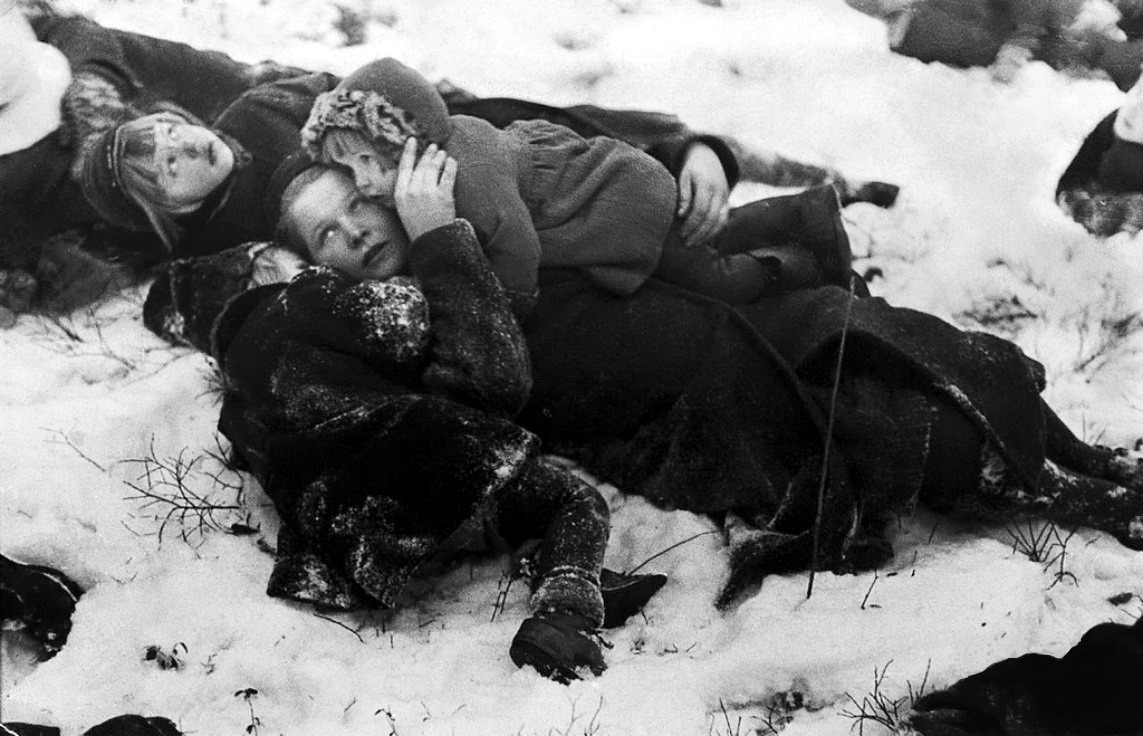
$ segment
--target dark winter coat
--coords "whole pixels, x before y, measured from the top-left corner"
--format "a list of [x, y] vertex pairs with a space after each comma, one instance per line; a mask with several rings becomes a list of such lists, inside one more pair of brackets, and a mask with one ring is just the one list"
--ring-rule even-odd
[[1119, 110], [1115, 110], [1102, 119], [1089, 134], [1059, 180], [1056, 192], [1057, 204], [1094, 235], [1109, 236], [1121, 231], [1134, 233], [1143, 228], [1143, 146], [1118, 139], [1113, 130]]
[[416, 281], [357, 282], [329, 268], [309, 269], [288, 283], [259, 287], [230, 301], [217, 319], [199, 318], [198, 326], [212, 325], [212, 349], [227, 382], [219, 426], [274, 500], [285, 528], [269, 593], [348, 608], [361, 600], [390, 607], [412, 573], [451, 536], [482, 520], [494, 491], [512, 480], [539, 447], [536, 438], [510, 421], [528, 395], [530, 377], [527, 351], [502, 288], [488, 270], [471, 227], [461, 220], [420, 237], [412, 246], [411, 267]]
[[1034, 53], [1040, 52], [1042, 46], [1062, 34], [1078, 15], [1084, 0], [921, 0], [909, 7], [910, 19], [904, 35], [895, 51], [928, 62], [933, 61], [960, 66], [988, 66], [994, 61], [1001, 47], [1007, 43], [1021, 46]]
[[[501, 130], [486, 121], [466, 115], [450, 115], [443, 99], [427, 79], [394, 59], [382, 59], [363, 66], [343, 80], [338, 89], [377, 93], [410, 116], [425, 138], [443, 147], [458, 163], [455, 197], [458, 215], [473, 223], [495, 272], [510, 291], [528, 295], [535, 292], [538, 267], [579, 267], [603, 287], [625, 295], [637, 289], [656, 267], [676, 210], [676, 184], [669, 170], [635, 147], [611, 137], [585, 138], [571, 129], [540, 120], [513, 121]], [[312, 119], [308, 137], [316, 143], [327, 126], [363, 125], [360, 118], [342, 105], [325, 106], [320, 120]], [[360, 130], [368, 138], [375, 136], [373, 131]]]
[[[539, 304], [523, 325], [533, 359], [534, 391], [519, 421], [542, 437], [550, 450], [570, 455], [627, 492], [640, 493], [664, 506], [719, 514], [732, 510], [754, 523], [764, 536], [734, 559], [730, 595], [758, 574], [805, 568], [811, 563], [811, 536], [833, 372], [847, 298], [841, 290], [828, 287], [769, 298], [735, 309], [652, 280], [628, 300], [606, 295], [571, 273], [543, 273]], [[879, 299], [854, 300], [837, 412], [822, 535], [821, 564], [843, 570], [861, 564], [851, 554], [867, 520], [876, 526], [887, 510], [915, 503], [924, 473], [935, 405], [952, 405], [997, 444], [1019, 483], [1033, 488], [1043, 460], [1043, 423], [1037, 366], [1010, 343], [980, 334], [963, 332], [930, 315], [892, 307]]]

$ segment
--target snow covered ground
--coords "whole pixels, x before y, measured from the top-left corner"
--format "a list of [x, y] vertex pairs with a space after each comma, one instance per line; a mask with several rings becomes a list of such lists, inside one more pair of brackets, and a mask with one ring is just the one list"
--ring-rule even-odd
[[[124, 711], [170, 717], [187, 733], [203, 735], [567, 734], [845, 734], [860, 724], [850, 717], [887, 667], [880, 694], [896, 699], [921, 686], [942, 687], [998, 659], [1033, 651], [1061, 654], [1096, 622], [1129, 622], [1143, 613], [1143, 557], [1088, 529], [1068, 541], [1065, 558], [1047, 566], [1014, 551], [1006, 530], [917, 512], [895, 530], [895, 561], [876, 575], [820, 576], [808, 601], [805, 574], [768, 578], [758, 593], [724, 615], [711, 608], [728, 563], [719, 535], [706, 534], [655, 559], [646, 568], [671, 578], [644, 613], [612, 633], [606, 674], [565, 688], [512, 666], [507, 646], [526, 610], [525, 590], [513, 585], [498, 608], [505, 559], [467, 561], [439, 581], [417, 587], [403, 612], [329, 616], [264, 596], [277, 520], [259, 489], [218, 464], [217, 401], [206, 358], [166, 347], [140, 324], [141, 294], [133, 291], [59, 320], [26, 316], [0, 335], [0, 529], [4, 553], [64, 570], [85, 587], [68, 645], [52, 660], [36, 665], [18, 635], [3, 635], [2, 719], [55, 724], [69, 735]], [[846, 210], [860, 267], [880, 268], [874, 294], [1013, 339], [1048, 368], [1047, 399], [1082, 437], [1130, 447], [1143, 433], [1143, 236], [1094, 240], [1055, 208], [1054, 183], [1086, 133], [1123, 97], [1109, 81], [1068, 78], [1033, 63], [1009, 85], [994, 84], [985, 70], [954, 70], [889, 54], [881, 25], [834, 0], [727, 0], [721, 9], [690, 0], [182, 0], [73, 0], [72, 5], [107, 24], [211, 47], [252, 62], [265, 58], [343, 73], [377, 55], [390, 55], [479, 93], [665, 110], [707, 129], [903, 187], [900, 203], [888, 212], [860, 204]], [[615, 514], [609, 566], [627, 570], [668, 546], [715, 527], [688, 512], [665, 513], [605, 486]], [[211, 517], [167, 515], [171, 507], [141, 498], [139, 488], [170, 495], [179, 482], [221, 508]], [[338, 20], [353, 10], [367, 43], [346, 47]], [[735, 192], [743, 201], [769, 193], [757, 185]], [[1123, 592], [1135, 597], [1116, 606], [1107, 599]]]

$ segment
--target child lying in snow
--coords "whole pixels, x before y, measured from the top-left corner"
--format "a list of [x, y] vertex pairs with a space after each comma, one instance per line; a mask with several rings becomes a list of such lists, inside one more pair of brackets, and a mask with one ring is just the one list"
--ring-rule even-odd
[[[519, 121], [501, 130], [482, 120], [464, 115], [450, 115], [438, 91], [416, 72], [393, 59], [370, 62], [344, 79], [336, 89], [318, 97], [302, 134], [303, 144], [317, 160], [349, 167], [362, 193], [391, 206], [395, 171], [407, 142], [416, 138], [419, 151], [431, 146], [444, 150], [458, 162], [456, 197], [458, 215], [472, 222], [496, 275], [524, 304], [537, 291], [537, 267], [570, 267], [585, 270], [598, 284], [621, 295], [630, 295], [651, 275], [731, 303], [751, 302], [763, 295], [826, 282], [848, 286], [851, 256], [835, 190], [827, 184], [792, 197], [776, 198], [731, 212], [729, 226], [719, 219], [692, 232], [683, 216], [690, 205], [685, 189], [681, 208], [674, 178], [661, 164], [633, 146], [605, 136], [585, 139], [568, 128], [539, 120]], [[681, 143], [684, 149], [676, 158], [702, 156], [716, 189], [721, 213], [735, 166], [731, 151], [718, 137], [697, 136]], [[787, 247], [796, 242], [808, 250]]]

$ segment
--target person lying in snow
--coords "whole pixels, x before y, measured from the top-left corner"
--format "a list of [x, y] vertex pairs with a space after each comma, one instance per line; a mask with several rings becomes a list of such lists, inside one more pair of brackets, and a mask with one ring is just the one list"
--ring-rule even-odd
[[960, 67], [991, 66], [994, 78], [1009, 82], [1022, 65], [1033, 59], [1043, 61], [1058, 70], [1081, 69], [1103, 70], [1122, 90], [1131, 87], [1140, 76], [1140, 65], [1143, 60], [1143, 41], [1123, 37], [1116, 25], [1118, 13], [1103, 0], [906, 0], [846, 0], [847, 4], [862, 12], [885, 20], [888, 24], [890, 47], [894, 52], [926, 62], [938, 62]]
[[543, 121], [518, 121], [501, 130], [478, 118], [449, 114], [445, 102], [428, 80], [398, 61], [388, 58], [368, 63], [346, 77], [333, 91], [319, 95], [301, 135], [303, 146], [315, 160], [351, 169], [359, 192], [392, 207], [395, 175], [404, 150], [441, 150], [459, 163], [456, 198], [458, 215], [473, 224], [492, 267], [524, 314], [535, 295], [539, 267], [580, 268], [603, 288], [627, 296], [651, 276], [730, 303], [750, 302], [765, 294], [826, 283], [848, 286], [852, 258], [836, 192], [828, 185], [760, 205], [735, 210], [733, 227], [727, 227], [726, 199], [736, 177], [736, 162], [728, 146], [715, 136], [696, 137], [672, 158], [683, 158], [682, 171], [704, 170], [700, 180], [712, 184], [694, 193], [689, 181], [676, 181], [669, 170], [635, 147], [604, 135], [586, 139], [566, 127]]
[[[513, 548], [530, 539], [542, 539], [534, 564], [534, 614], [523, 622], [509, 649], [511, 660], [564, 683], [577, 677], [578, 667], [600, 674], [605, 666], [596, 633], [604, 623], [621, 623], [664, 583], [661, 575], [614, 580], [601, 592], [601, 566], [609, 531], [609, 511], [598, 491], [563, 468], [540, 458], [538, 438], [512, 421], [531, 389], [528, 352], [502, 287], [490, 271], [469, 223], [456, 219], [451, 197], [455, 168], [445, 168], [443, 158], [426, 153], [414, 167], [409, 156], [396, 197], [409, 239], [390, 211], [366, 202], [357, 211], [377, 231], [385, 229], [397, 238], [375, 256], [378, 263], [407, 262], [407, 278], [366, 281], [330, 268], [307, 269], [290, 280], [257, 287], [195, 321], [194, 329], [205, 329], [226, 386], [218, 427], [273, 500], [284, 523], [268, 593], [331, 607], [396, 606], [407, 581], [426, 563], [487, 532]], [[227, 253], [214, 257], [214, 280], [231, 269]], [[338, 246], [351, 250], [361, 244], [339, 240]]]
[[[532, 362], [533, 388], [517, 422], [543, 439], [546, 450], [573, 459], [597, 476], [663, 507], [708, 514], [724, 523], [732, 568], [718, 604], [725, 607], [766, 574], [817, 567], [843, 571], [877, 567], [893, 554], [882, 533], [886, 520], [920, 502], [940, 510], [963, 509], [994, 520], [1033, 515], [1102, 529], [1132, 548], [1143, 548], [1143, 472], [1137, 459], [1121, 451], [1089, 446], [1077, 439], [1042, 400], [1043, 369], [1005, 339], [959, 330], [930, 315], [889, 305], [879, 298], [854, 299], [839, 287], [824, 287], [768, 297], [735, 308], [652, 279], [626, 299], [601, 289], [575, 269], [543, 269], [536, 309], [521, 323]], [[356, 190], [349, 175], [300, 158], [278, 172], [268, 209], [280, 217], [279, 242], [308, 261], [340, 253], [327, 262], [358, 278], [400, 271], [403, 234]], [[231, 313], [254, 273], [253, 256], [270, 252], [263, 244], [234, 252], [245, 265], [227, 282], [191, 259], [166, 270], [149, 293], [143, 316], [148, 327], [172, 341], [211, 351], [209, 336], [219, 312]], [[818, 558], [813, 557], [813, 531], [829, 408], [843, 329], [848, 335], [837, 398]], [[460, 238], [453, 229], [436, 235]]]
[[1056, 193], [1058, 205], [1090, 232], [1101, 237], [1123, 232], [1134, 234], [1143, 229], [1143, 79], [1130, 90], [1124, 103], [1105, 117], [1087, 137], [1059, 181]]
[[0, 306], [23, 312], [34, 302], [42, 308], [65, 310], [134, 279], [130, 267], [144, 264], [158, 252], [154, 236], [107, 228], [81, 195], [81, 153], [94, 137], [157, 102], [171, 103], [205, 120], [211, 120], [243, 91], [276, 78], [295, 75], [300, 71], [269, 63], [244, 65], [216, 52], [204, 52], [179, 43], [101, 27], [84, 17], [37, 13], [30, 24], [19, 4], [3, 0], [0, 8], [0, 150], [0, 216], [6, 224], [0, 235], [0, 285]]
[[[120, 121], [142, 115], [156, 105], [187, 111], [187, 119], [215, 126], [224, 110], [250, 89], [261, 88], [233, 110], [224, 130], [265, 162], [280, 159], [290, 151], [317, 92], [301, 82], [286, 82], [310, 72], [269, 62], [252, 65], [237, 62], [224, 55], [165, 40], [103, 27], [84, 17], [39, 12], [32, 20], [39, 43], [35, 45], [20, 7], [4, 1], [0, 37], [7, 51], [0, 59], [0, 130], [16, 119], [16, 110], [33, 110], [37, 122], [19, 124], [22, 135], [0, 140], [0, 214], [8, 225], [0, 235], [0, 307], [19, 312], [30, 308], [67, 309], [168, 255], [146, 221], [130, 213], [96, 211], [82, 196], [83, 162], [80, 152], [96, 145], [93, 139]], [[480, 98], [445, 81], [436, 84], [451, 112], [482, 118], [501, 128], [518, 119], [545, 119], [566, 126], [586, 137], [603, 135], [623, 139], [667, 163], [665, 157], [696, 134], [673, 115], [581, 105], [562, 108], [511, 98]], [[898, 188], [889, 184], [851, 180], [830, 169], [799, 162], [728, 137], [739, 162], [742, 179], [786, 187], [832, 183], [845, 204], [861, 201], [887, 207], [894, 203]], [[205, 239], [217, 250], [242, 242], [248, 231], [231, 221], [232, 235], [222, 226]], [[248, 136], [262, 124], [275, 133], [268, 142]], [[196, 252], [193, 244], [180, 245], [175, 256]], [[68, 71], [49, 46], [61, 51], [71, 66]], [[53, 52], [53, 65], [36, 60]], [[108, 262], [128, 264], [124, 274]], [[312, 98], [297, 103], [296, 95], [308, 93]], [[290, 142], [279, 151], [274, 146], [279, 139]], [[254, 211], [239, 207], [255, 219]], [[86, 282], [68, 292], [82, 278]]]

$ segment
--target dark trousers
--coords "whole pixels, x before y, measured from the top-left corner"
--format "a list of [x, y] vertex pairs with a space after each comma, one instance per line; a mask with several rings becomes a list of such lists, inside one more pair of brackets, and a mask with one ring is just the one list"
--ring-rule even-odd
[[532, 539], [540, 539], [532, 583], [536, 592], [536, 604], [539, 609], [562, 610], [579, 613], [599, 623], [602, 619], [602, 602], [599, 596], [599, 577], [609, 535], [609, 508], [599, 492], [566, 469], [538, 459], [527, 462], [515, 481], [504, 486], [496, 495], [497, 512], [496, 531], [513, 549]]
[[735, 208], [730, 212], [727, 224], [711, 243], [689, 248], [683, 241], [677, 224], [668, 235], [659, 264], [653, 276], [697, 293], [731, 304], [746, 304], [765, 296], [797, 288], [820, 285], [822, 273], [812, 252], [804, 246], [806, 231], [804, 200], [801, 193], [764, 199]]
[[1091, 446], [1076, 437], [1047, 405], [1043, 403], [1045, 450], [1048, 461], [1039, 478], [1039, 493], [1030, 494], [1019, 484], [1006, 479], [1001, 467], [998, 482], [984, 482], [982, 476], [987, 452], [982, 434], [961, 412], [943, 402], [936, 402], [936, 411], [931, 430], [928, 456], [920, 492], [920, 501], [938, 510], [961, 509], [992, 519], [1011, 521], [1027, 516], [1035, 516], [1063, 523], [1090, 526], [1110, 533], [1137, 549], [1143, 540], [1131, 540], [1131, 528], [1143, 515], [1143, 494], [1136, 490], [1117, 488], [1117, 483], [1096, 476], [1107, 473], [1108, 450]]

